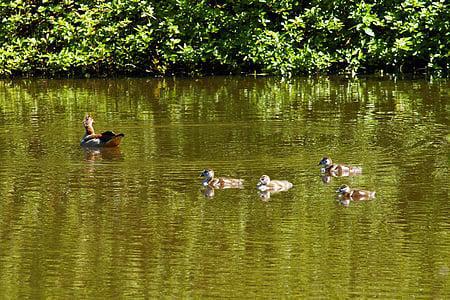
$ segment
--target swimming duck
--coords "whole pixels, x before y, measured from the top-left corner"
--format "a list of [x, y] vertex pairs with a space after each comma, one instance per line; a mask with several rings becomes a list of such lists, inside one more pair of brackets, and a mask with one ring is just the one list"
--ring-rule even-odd
[[205, 169], [200, 175], [201, 177], [205, 177], [205, 178], [202, 182], [202, 186], [207, 186], [215, 188], [241, 188], [243, 185], [243, 181], [244, 180], [240, 179], [221, 177], [215, 178], [214, 175], [214, 171], [210, 169]]
[[285, 191], [293, 187], [293, 184], [288, 181], [284, 180], [271, 180], [269, 176], [265, 175], [262, 175], [258, 184], [257, 185], [257, 189], [261, 191], [270, 191], [274, 192], [279, 191]]
[[362, 169], [360, 167], [348, 166], [340, 164], [333, 164], [332, 160], [328, 156], [324, 156], [318, 165], [320, 165], [324, 167], [320, 170], [324, 173], [326, 173], [335, 176], [350, 176], [360, 174], [362, 173]]
[[356, 189], [352, 189], [347, 185], [344, 184], [337, 189], [336, 192], [338, 192], [341, 197], [345, 199], [356, 200], [369, 200], [375, 198], [375, 192], [373, 191], [362, 190]]
[[114, 147], [119, 145], [124, 135], [123, 133], [116, 134], [111, 131], [106, 131], [100, 134], [95, 134], [93, 126], [94, 120], [90, 115], [86, 115], [85, 119], [83, 121], [83, 125], [85, 128], [85, 133], [80, 143], [81, 146], [86, 147]]

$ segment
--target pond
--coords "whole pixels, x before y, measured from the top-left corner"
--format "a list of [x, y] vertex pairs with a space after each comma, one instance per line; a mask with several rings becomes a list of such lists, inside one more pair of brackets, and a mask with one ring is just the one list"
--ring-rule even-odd
[[[179, 297], [283, 298], [287, 297], [334, 298], [450, 298], [449, 140], [450, 84], [448, 80], [325, 77], [284, 79], [261, 77], [208, 77], [199, 79], [167, 78], [57, 80], [29, 79], [0, 81], [0, 298], [130, 298]], [[82, 120], [88, 112], [95, 120], [94, 127], [99, 132], [111, 129], [126, 136], [118, 148], [87, 151], [78, 146], [84, 131]], [[206, 190], [199, 175], [206, 168], [212, 168], [217, 175], [244, 179], [244, 188]], [[363, 173], [353, 176], [324, 176], [318, 163], [326, 154], [336, 162], [361, 167]], [[255, 187], [262, 174], [294, 183], [291, 190], [263, 195]], [[376, 192], [375, 199], [364, 201], [344, 201], [336, 196], [336, 189], [343, 184]]]

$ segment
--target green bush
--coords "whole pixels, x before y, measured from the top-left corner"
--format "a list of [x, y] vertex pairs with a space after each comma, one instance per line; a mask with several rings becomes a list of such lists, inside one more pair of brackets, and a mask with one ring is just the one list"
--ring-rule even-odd
[[36, 1], [14, 0], [0, 5], [0, 76], [24, 75], [67, 76], [131, 74], [194, 74], [256, 72], [285, 75], [346, 72], [369, 73], [381, 70], [392, 72], [434, 72], [440, 74], [449, 73], [450, 39], [449, 3], [443, 0], [317, 1], [277, 0], [195, 0], [92, 0]]

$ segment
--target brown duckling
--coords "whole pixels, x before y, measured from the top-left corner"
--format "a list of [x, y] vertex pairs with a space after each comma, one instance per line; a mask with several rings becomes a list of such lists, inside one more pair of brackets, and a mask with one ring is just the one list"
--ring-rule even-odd
[[86, 147], [115, 147], [119, 145], [124, 135], [123, 133], [116, 134], [111, 131], [106, 131], [100, 134], [96, 134], [93, 127], [94, 119], [90, 115], [86, 115], [85, 119], [83, 121], [83, 125], [85, 128], [85, 133], [80, 143], [81, 146]]
[[204, 186], [208, 186], [214, 188], [242, 188], [243, 184], [243, 180], [241, 179], [230, 178], [222, 177], [215, 178], [214, 175], [214, 171], [210, 169], [205, 169], [200, 175], [201, 177], [205, 177], [205, 178], [202, 182], [203, 187]]
[[332, 160], [328, 156], [324, 156], [318, 165], [320, 165], [324, 167], [320, 170], [324, 173], [331, 174], [329, 175], [336, 176], [348, 176], [357, 175], [362, 173], [362, 169], [359, 167], [349, 166], [341, 164], [333, 164]]
[[274, 192], [279, 191], [285, 191], [293, 187], [293, 184], [288, 181], [284, 180], [271, 180], [269, 176], [265, 175], [262, 175], [258, 184], [257, 185], [257, 189], [261, 191], [270, 191]]
[[357, 189], [352, 189], [347, 185], [344, 184], [337, 189], [336, 192], [338, 192], [341, 197], [345, 199], [356, 200], [369, 200], [375, 198], [375, 193], [374, 191], [370, 191]]

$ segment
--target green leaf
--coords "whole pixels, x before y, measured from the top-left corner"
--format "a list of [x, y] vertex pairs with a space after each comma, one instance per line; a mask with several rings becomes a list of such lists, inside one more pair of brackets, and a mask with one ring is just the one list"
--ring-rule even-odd
[[375, 34], [371, 28], [367, 27], [365, 29], [364, 27], [364, 32], [368, 35], [372, 37], [376, 36], [375, 35]]

